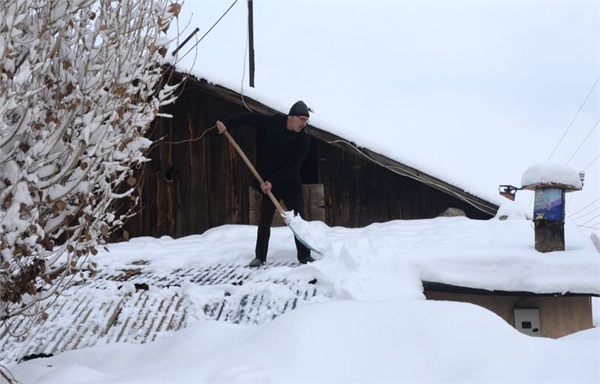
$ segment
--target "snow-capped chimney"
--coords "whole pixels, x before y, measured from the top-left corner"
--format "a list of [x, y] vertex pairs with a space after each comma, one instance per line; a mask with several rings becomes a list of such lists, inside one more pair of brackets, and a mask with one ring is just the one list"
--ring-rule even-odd
[[522, 176], [522, 189], [535, 190], [535, 198], [533, 219], [535, 226], [535, 248], [540, 252], [565, 251], [564, 230], [565, 208], [565, 193], [581, 190], [583, 178], [576, 170], [560, 165], [548, 163], [541, 163], [528, 168]]

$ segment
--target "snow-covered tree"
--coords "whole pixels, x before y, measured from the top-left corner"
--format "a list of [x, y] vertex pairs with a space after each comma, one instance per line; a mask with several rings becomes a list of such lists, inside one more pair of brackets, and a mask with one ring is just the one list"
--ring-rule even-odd
[[19, 315], [39, 314], [51, 297], [59, 292], [65, 277], [82, 265], [91, 265], [97, 246], [105, 241], [113, 229], [121, 225], [126, 215], [117, 215], [113, 199], [129, 196], [131, 191], [119, 192], [123, 185], [133, 185], [132, 168], [145, 160], [144, 153], [150, 143], [144, 136], [151, 122], [159, 113], [159, 107], [172, 101], [174, 88], [161, 84], [161, 64], [167, 45], [166, 30], [179, 13], [180, 5], [166, 0], [1, 0], [0, 6], [0, 321]]

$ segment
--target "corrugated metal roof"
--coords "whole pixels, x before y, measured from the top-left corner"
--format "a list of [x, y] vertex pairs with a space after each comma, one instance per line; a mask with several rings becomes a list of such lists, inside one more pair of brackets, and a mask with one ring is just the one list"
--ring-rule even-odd
[[[291, 262], [271, 262], [259, 269], [251, 269], [239, 264], [222, 264], [178, 270], [166, 276], [161, 276], [145, 271], [145, 265], [131, 265], [125, 270], [111, 274], [99, 274], [94, 277], [81, 280], [65, 289], [46, 312], [49, 316], [44, 320], [40, 317], [33, 323], [30, 318], [13, 318], [0, 332], [0, 363], [6, 363], [42, 356], [53, 355], [70, 350], [117, 342], [146, 343], [167, 335], [198, 321], [222, 321], [238, 324], [262, 324], [305, 303], [326, 299], [326, 295], [318, 291], [315, 281], [281, 281], [265, 278], [264, 268], [291, 267], [297, 263]], [[207, 294], [189, 294], [191, 288], [199, 286], [214, 286]]]

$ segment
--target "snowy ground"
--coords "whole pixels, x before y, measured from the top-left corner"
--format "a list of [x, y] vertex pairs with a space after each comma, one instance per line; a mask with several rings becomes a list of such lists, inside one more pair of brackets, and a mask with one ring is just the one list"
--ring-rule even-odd
[[[566, 230], [567, 252], [540, 255], [533, 248], [533, 234], [530, 221], [522, 219], [475, 221], [464, 218], [439, 218], [430, 220], [398, 221], [372, 225], [362, 229], [330, 228], [321, 223], [313, 222], [300, 229], [323, 254], [316, 263], [305, 266], [263, 269], [264, 277], [294, 279], [314, 278], [331, 293], [331, 300], [307, 305], [260, 325], [249, 326], [210, 321], [199, 321], [179, 332], [151, 343], [141, 345], [118, 343], [67, 352], [51, 358], [34, 360], [11, 366], [12, 371], [22, 383], [173, 382], [570, 382], [598, 382], [600, 367], [599, 332], [597, 328], [556, 340], [530, 337], [521, 334], [496, 315], [480, 307], [464, 303], [424, 301], [421, 279], [470, 286], [543, 292], [561, 290], [600, 293], [598, 254], [589, 240], [568, 224]], [[104, 271], [118, 270], [137, 260], [148, 260], [147, 271], [168, 275], [171, 271], [188, 266], [252, 258], [256, 227], [231, 225], [212, 229], [204, 234], [175, 240], [168, 238], [140, 238], [110, 246], [110, 252], [100, 254], [98, 260]], [[270, 259], [294, 259], [293, 241], [288, 227], [273, 229]], [[190, 295], [203, 295], [201, 287], [187, 287]], [[250, 289], [246, 286], [227, 289]]]
[[12, 370], [23, 383], [46, 382], [67, 383], [122, 382], [134, 383], [147, 382], [432, 382], [598, 382], [598, 328], [558, 340], [532, 338], [519, 333], [495, 315], [474, 305], [446, 302], [412, 301], [340, 301], [306, 307], [277, 318], [271, 323], [259, 327], [237, 326], [216, 322], [199, 323], [169, 338], [143, 345], [117, 344], [70, 352], [48, 359], [40, 359], [19, 365]]

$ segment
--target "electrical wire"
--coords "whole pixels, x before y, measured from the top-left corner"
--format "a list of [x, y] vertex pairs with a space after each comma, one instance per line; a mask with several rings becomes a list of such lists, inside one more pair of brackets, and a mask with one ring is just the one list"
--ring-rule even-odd
[[600, 158], [600, 155], [596, 156], [584, 169], [583, 167], [583, 171], [587, 170], [587, 168], [589, 168], [594, 162]]
[[600, 200], [600, 197], [590, 203], [584, 207], [580, 209], [580, 210], [569, 215], [572, 216], [573, 216], [589, 207], [590, 206]]
[[567, 210], [569, 208], [574, 195], [572, 192], [570, 195], [567, 203], [566, 206]]
[[205, 134], [212, 130], [216, 128], [216, 125], [213, 126], [205, 130], [200, 137], [192, 139], [188, 139], [176, 142], [174, 142], [166, 141], [165, 144], [169, 144], [176, 145], [184, 143], [197, 141], [201, 139], [205, 136]]
[[589, 97], [600, 80], [600, 75], [596, 80], [583, 102], [564, 133], [554, 149], [551, 154], [547, 161], [549, 162], [552, 158], [560, 145], [571, 128], [574, 122], [587, 101]]
[[189, 50], [172, 65], [175, 66], [197, 46], [212, 30], [224, 17], [233, 7], [238, 1], [239, 0], [235, 0], [229, 7], [221, 16], [210, 28]]
[[577, 225], [582, 225], [582, 226], [587, 224], [599, 217], [600, 217], [600, 214], [597, 215], [591, 219], [587, 221], [586, 222], [581, 224], [577, 223]]
[[577, 225], [582, 228], [597, 230], [600, 230], [600, 227], [587, 226], [583, 225]]
[[588, 139], [600, 122], [600, 120], [599, 119], [588, 133], [584, 139], [580, 144], [571, 157], [566, 164], [568, 166], [571, 161], [579, 151], [584, 144]]
[[[571, 128], [574, 122], [578, 116], [580, 112], [586, 103], [589, 97], [592, 93], [596, 86], [600, 80], [600, 75], [596, 80], [573, 118], [557, 144], [551, 154], [547, 161], [549, 162], [552, 158], [560, 145]], [[600, 119], [590, 131], [584, 140], [580, 145], [572, 156], [567, 164], [568, 165], [575, 155], [591, 134], [595, 128], [600, 122]], [[532, 195], [529, 204], [530, 208], [532, 204], [534, 199], [534, 195]], [[598, 157], [595, 158], [584, 170], [592, 164]], [[569, 205], [570, 201], [569, 199], [569, 203], [566, 205]]]
[[426, 179], [403, 168], [385, 165], [365, 153], [352, 143], [345, 140], [334, 140], [326, 143], [330, 144], [341, 143], [349, 146], [370, 161], [393, 172], [410, 178], [436, 188], [436, 189], [441, 190], [473, 206], [490, 215], [495, 215], [496, 211], [488, 207], [481, 206], [476, 200], [464, 195], [458, 193], [454, 191], [442, 184]]
[[576, 216], [578, 217], [570, 216], [568, 217], [572, 219], [573, 220], [579, 220], [582, 218], [600, 210], [600, 207], [594, 207], [589, 211], [582, 214]]
[[162, 143], [166, 144], [177, 145], [185, 143], [192, 142], [200, 140], [210, 131], [216, 128], [216, 125], [213, 125], [213, 126], [205, 130], [199, 137], [175, 142], [171, 141], [163, 141], [165, 142], [161, 141], [169, 135], [166, 135], [160, 138], [153, 143], [148, 150], [147, 153], [148, 154], [157, 146]]
[[[244, 86], [246, 67], [246, 62], [248, 50], [249, 30], [250, 29], [246, 28], [246, 43], [244, 53], [243, 65], [241, 86], [241, 90], [240, 95], [242, 103], [247, 110], [251, 112], [255, 112], [249, 108], [245, 102], [244, 97]], [[197, 141], [203, 138], [205, 134], [216, 127], [216, 125], [204, 131], [200, 137], [193, 139], [188, 139], [176, 142], [169, 141], [163, 143], [167, 144], [176, 145], [190, 142]], [[234, 2], [212, 27], [208, 30], [202, 38], [193, 46], [188, 51], [180, 60], [199, 44], [200, 42], [229, 11], [235, 4], [239, 0], [235, 0]], [[148, 152], [156, 146], [152, 145], [148, 151]], [[158, 140], [156, 144], [161, 140], [165, 138], [166, 136]]]

